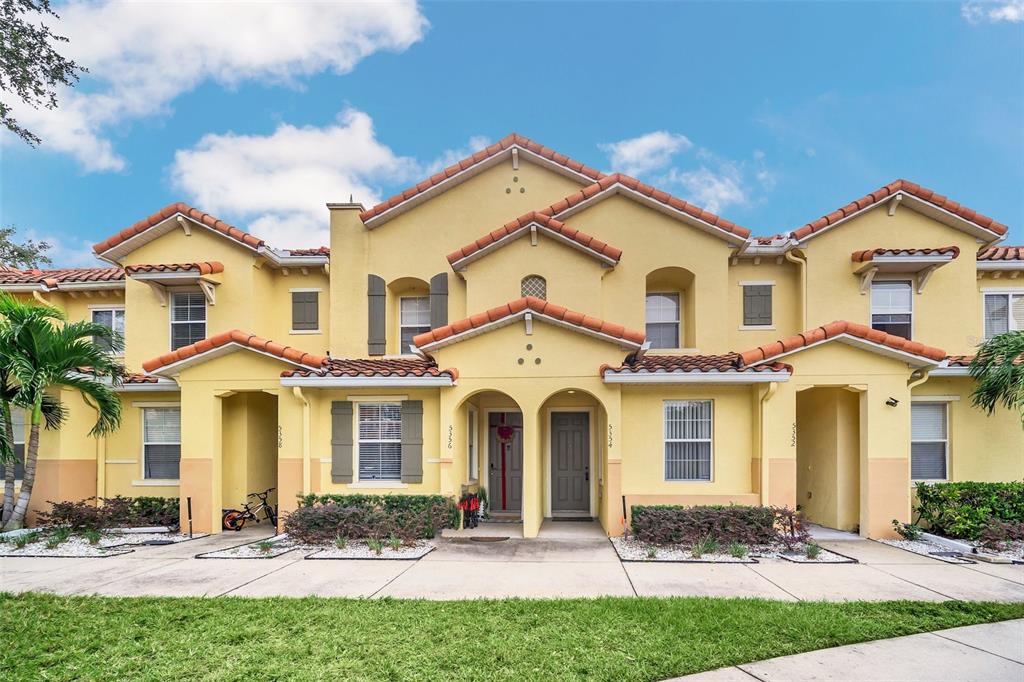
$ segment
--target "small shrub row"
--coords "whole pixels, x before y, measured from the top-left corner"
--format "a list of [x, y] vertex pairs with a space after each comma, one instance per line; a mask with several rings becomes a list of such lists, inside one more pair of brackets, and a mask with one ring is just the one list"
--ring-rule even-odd
[[93, 497], [78, 501], [50, 501], [51, 509], [47, 512], [40, 512], [38, 516], [42, 525], [69, 529], [76, 532], [89, 531], [97, 531], [107, 528], [162, 526], [178, 527], [179, 519], [179, 498], [143, 497], [129, 497], [117, 496], [113, 498], [104, 498], [102, 506], [96, 504], [97, 498]]
[[718, 543], [757, 546], [781, 543], [791, 549], [804, 543], [810, 538], [800, 513], [785, 508], [750, 506], [700, 506], [688, 507], [672, 505], [641, 506], [633, 505], [631, 531], [639, 541], [655, 545], [695, 545], [713, 537]]
[[917, 504], [916, 511], [920, 523], [933, 532], [950, 538], [980, 539], [992, 520], [1024, 523], [1024, 482], [987, 483], [983, 482], [953, 482], [949, 483], [917, 483], [916, 488]]
[[452, 499], [441, 496], [363, 495], [313, 495], [300, 498], [300, 506], [284, 519], [284, 531], [301, 542], [316, 544], [328, 544], [351, 539], [365, 539], [379, 541], [388, 538], [397, 538], [407, 544], [419, 539], [431, 539], [443, 528], [455, 527], [458, 521], [458, 512]]

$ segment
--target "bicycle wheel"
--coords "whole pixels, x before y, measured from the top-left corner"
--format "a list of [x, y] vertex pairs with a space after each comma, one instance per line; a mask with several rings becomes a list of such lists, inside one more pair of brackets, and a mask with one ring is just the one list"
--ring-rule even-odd
[[237, 510], [229, 510], [222, 516], [222, 525], [225, 530], [231, 530], [240, 531], [245, 524], [246, 519], [244, 513]]

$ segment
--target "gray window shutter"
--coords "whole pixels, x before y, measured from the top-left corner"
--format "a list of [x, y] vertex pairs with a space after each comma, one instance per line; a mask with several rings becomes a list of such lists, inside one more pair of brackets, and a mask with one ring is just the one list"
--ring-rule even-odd
[[353, 483], [353, 404], [349, 401], [333, 401], [331, 410], [332, 418], [332, 435], [331, 442], [332, 464], [331, 475], [333, 483]]
[[447, 273], [440, 273], [431, 278], [430, 283], [430, 312], [431, 328], [434, 329], [447, 325], [448, 321], [448, 277]]
[[772, 325], [772, 285], [744, 285], [743, 290], [743, 325], [748, 326]]
[[423, 402], [416, 400], [406, 400], [401, 403], [402, 416], [401, 431], [401, 482], [406, 483], [422, 483], [423, 477]]
[[318, 330], [318, 292], [297, 292], [292, 292], [292, 330]]
[[386, 287], [384, 279], [370, 273], [368, 281], [368, 354], [372, 356], [377, 355], [384, 355], [386, 351]]

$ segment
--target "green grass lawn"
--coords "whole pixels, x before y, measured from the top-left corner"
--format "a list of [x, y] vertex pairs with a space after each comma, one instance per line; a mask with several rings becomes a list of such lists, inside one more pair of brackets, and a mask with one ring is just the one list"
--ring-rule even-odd
[[515, 680], [560, 679], [653, 680], [809, 650], [971, 624], [1024, 617], [1024, 604], [891, 602], [871, 603], [789, 603], [763, 600], [690, 598], [627, 598], [434, 602], [406, 600], [191, 598], [114, 598], [0, 594], [0, 616], [3, 620], [0, 668], [4, 680], [174, 680], [504, 679]]

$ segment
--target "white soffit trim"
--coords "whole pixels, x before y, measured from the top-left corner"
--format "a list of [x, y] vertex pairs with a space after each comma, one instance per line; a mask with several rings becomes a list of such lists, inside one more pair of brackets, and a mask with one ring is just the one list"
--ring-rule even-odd
[[453, 379], [447, 376], [358, 376], [354, 377], [322, 376], [312, 376], [310, 377], [281, 377], [281, 384], [286, 387], [295, 386], [302, 387], [325, 388], [419, 387], [448, 387], [456, 385]]
[[767, 363], [775, 362], [784, 357], [802, 352], [835, 341], [894, 359], [904, 361], [916, 368], [937, 366], [939, 362], [925, 357], [906, 352], [851, 335], [844, 333], [791, 351], [785, 352], [757, 362], [751, 363], [750, 367], [758, 366]]
[[517, 144], [513, 145], [463, 170], [384, 211], [363, 222], [366, 227], [372, 229], [463, 182], [513, 156], [511, 151], [516, 149], [520, 160], [525, 159], [554, 171], [579, 182], [583, 187], [597, 182], [592, 178], [577, 172], [568, 167], [543, 157]]
[[755, 372], [722, 372], [718, 371], [706, 372], [693, 371], [689, 372], [616, 372], [612, 370], [606, 370], [603, 377], [604, 383], [627, 384], [688, 384], [692, 383], [713, 384], [746, 384], [788, 381], [792, 375], [788, 372], [769, 371]]
[[739, 246], [748, 243], [749, 239], [717, 227], [685, 212], [672, 207], [625, 186], [617, 183], [552, 216], [562, 221], [592, 205], [617, 194], [626, 194], [650, 208], [663, 213], [720, 238], [734, 246]]
[[107, 262], [113, 262], [142, 246], [176, 229], [181, 229], [178, 221], [179, 217], [188, 221], [190, 225], [201, 228], [230, 242], [250, 251], [258, 252], [258, 249], [235, 239], [196, 220], [177, 211], [167, 218], [118, 244], [96, 255]]
[[461, 333], [453, 335], [415, 349], [422, 355], [438, 349], [516, 322], [525, 318], [527, 313], [531, 314], [533, 320], [542, 320], [550, 324], [581, 333], [618, 345], [624, 349], [636, 350], [641, 348], [643, 344], [639, 344], [622, 338], [615, 337], [592, 330], [585, 327], [574, 325], [538, 312], [530, 308], [526, 309]]
[[1024, 270], [1024, 260], [1019, 261], [977, 261], [977, 269], [981, 271], [989, 271]]
[[478, 250], [451, 263], [453, 269], [459, 270], [520, 238], [527, 236], [530, 232], [530, 227], [535, 227], [541, 232], [557, 241], [580, 251], [601, 261], [612, 268], [616, 265], [617, 261], [600, 252], [590, 248], [537, 221], [531, 222]]
[[319, 368], [294, 362], [283, 357], [232, 341], [225, 345], [216, 347], [208, 351], [194, 355], [161, 367], [153, 371], [146, 371], [147, 375], [166, 375], [177, 372], [193, 364], [199, 364], [234, 352], [239, 350], [243, 350], [258, 354], [293, 366], [305, 369], [319, 370]]

